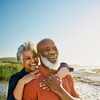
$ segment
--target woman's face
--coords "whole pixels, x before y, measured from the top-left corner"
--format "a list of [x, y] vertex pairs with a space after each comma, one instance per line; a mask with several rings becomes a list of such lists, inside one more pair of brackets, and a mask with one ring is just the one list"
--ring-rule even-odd
[[61, 68], [60, 69], [57, 73], [57, 76], [61, 79], [65, 77], [67, 75], [71, 73], [69, 72], [68, 68], [64, 67], [63, 67]]
[[35, 69], [38, 64], [38, 57], [34, 56], [33, 52], [29, 50], [25, 51], [24, 50], [22, 57], [23, 55], [23, 59], [21, 60], [23, 60], [23, 64], [22, 64], [25, 69], [29, 72], [34, 71], [32, 70], [36, 70]]

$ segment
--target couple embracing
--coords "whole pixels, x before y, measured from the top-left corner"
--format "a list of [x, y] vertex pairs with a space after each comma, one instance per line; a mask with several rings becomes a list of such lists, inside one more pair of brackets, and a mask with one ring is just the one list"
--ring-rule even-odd
[[21, 66], [23, 66], [23, 68], [22, 70], [11, 77], [9, 82], [8, 95], [7, 100], [80, 100], [79, 95], [76, 91], [74, 85], [74, 81], [70, 73], [73, 69], [71, 68], [65, 63], [58, 64], [58, 57], [59, 53], [57, 48], [53, 40], [49, 39], [42, 39], [37, 45], [37, 53], [34, 49], [34, 46], [29, 42], [22, 45], [18, 48], [17, 57], [19, 61], [20, 59]]

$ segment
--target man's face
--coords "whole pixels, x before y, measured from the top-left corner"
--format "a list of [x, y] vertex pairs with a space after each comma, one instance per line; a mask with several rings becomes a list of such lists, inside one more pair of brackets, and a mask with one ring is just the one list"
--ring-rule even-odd
[[56, 46], [55, 45], [52, 41], [47, 41], [41, 45], [40, 55], [46, 58], [48, 58], [46, 59], [52, 63], [56, 63], [56, 62], [58, 58], [58, 51]]
[[24, 51], [22, 55], [23, 57], [22, 61], [23, 59], [23, 67], [25, 67], [25, 69], [29, 72], [35, 70], [35, 68], [38, 64], [38, 58], [35, 56], [34, 55], [32, 51], [28, 50], [26, 51]]

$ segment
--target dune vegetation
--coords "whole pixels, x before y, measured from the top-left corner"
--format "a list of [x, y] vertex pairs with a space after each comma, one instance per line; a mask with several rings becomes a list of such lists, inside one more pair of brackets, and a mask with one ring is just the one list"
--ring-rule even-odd
[[17, 72], [21, 70], [21, 68], [19, 64], [17, 62], [16, 58], [8, 57], [10, 58], [0, 58], [0, 81], [3, 80], [9, 80], [10, 77]]

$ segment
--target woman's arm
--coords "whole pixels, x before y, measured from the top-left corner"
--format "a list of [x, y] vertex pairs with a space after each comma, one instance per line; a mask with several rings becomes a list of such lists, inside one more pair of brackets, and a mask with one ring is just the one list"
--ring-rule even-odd
[[32, 72], [25, 76], [21, 79], [19, 80], [13, 92], [13, 94], [16, 100], [22, 100], [23, 93], [24, 87], [24, 85], [28, 83], [32, 80], [38, 78], [40, 74], [39, 75], [39, 71], [34, 71], [36, 72]]

